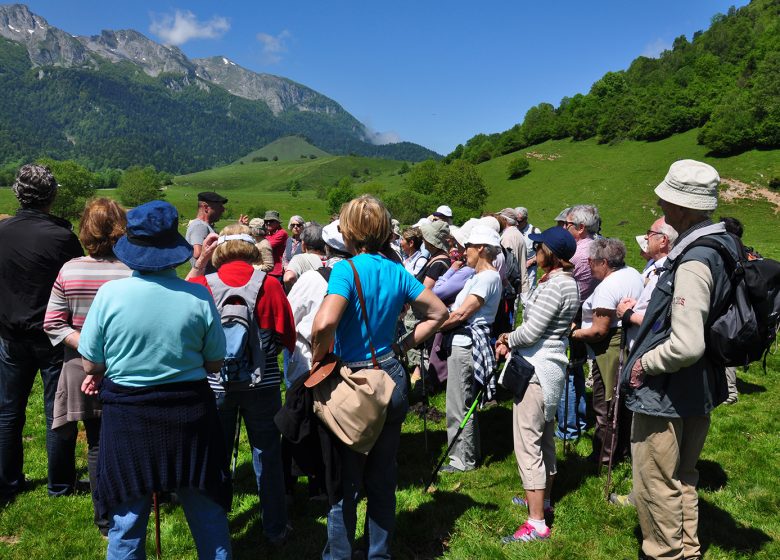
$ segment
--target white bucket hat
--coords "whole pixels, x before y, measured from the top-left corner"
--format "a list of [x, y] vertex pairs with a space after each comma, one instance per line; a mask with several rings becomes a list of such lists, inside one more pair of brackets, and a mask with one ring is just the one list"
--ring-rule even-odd
[[484, 216], [479, 218], [479, 222], [484, 225], [493, 230], [497, 233], [500, 231], [500, 224], [498, 220], [492, 216]]
[[335, 220], [335, 221], [323, 227], [322, 234], [323, 241], [329, 246], [334, 249], [341, 252], [348, 252], [342, 235], [338, 228], [339, 226], [340, 220]]
[[460, 246], [465, 247], [468, 237], [467, 232], [463, 231], [467, 228], [463, 228], [453, 225], [449, 227], [451, 236]]
[[648, 241], [646, 235], [636, 235], [635, 239], [640, 248], [641, 252], [647, 252], [648, 246]]
[[672, 164], [665, 178], [655, 189], [655, 194], [665, 201], [689, 209], [707, 211], [715, 210], [718, 204], [717, 191], [720, 180], [718, 173], [712, 166], [702, 162], [687, 159], [678, 161]]
[[500, 238], [497, 232], [488, 226], [481, 224], [477, 224], [472, 229], [465, 244], [474, 245], [488, 245], [496, 247], [500, 247]]

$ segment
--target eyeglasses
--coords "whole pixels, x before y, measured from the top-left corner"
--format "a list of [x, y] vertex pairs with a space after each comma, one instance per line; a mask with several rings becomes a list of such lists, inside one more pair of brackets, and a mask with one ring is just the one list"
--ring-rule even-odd
[[298, 223], [292, 223], [290, 227], [293, 228], [299, 228], [304, 226], [304, 224]]
[[592, 258], [588, 257], [587, 261], [590, 263], [601, 261], [606, 261], [606, 258]]
[[577, 227], [578, 224], [574, 222], [568, 221], [563, 221], [562, 223], [562, 227], [567, 228], [570, 226], [575, 227]]
[[646, 235], [647, 238], [649, 238], [653, 236], [653, 235], [657, 235], [666, 236], [664, 233], [652, 230], [647, 230]]

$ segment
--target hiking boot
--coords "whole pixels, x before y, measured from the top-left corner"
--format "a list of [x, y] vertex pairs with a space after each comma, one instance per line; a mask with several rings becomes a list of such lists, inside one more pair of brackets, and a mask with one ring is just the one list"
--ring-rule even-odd
[[511, 535], [502, 538], [502, 543], [507, 544], [515, 542], [527, 542], [539, 540], [548, 540], [551, 535], [551, 530], [548, 526], [543, 532], [539, 532], [529, 523], [527, 522], [518, 527], [516, 531]]
[[[520, 496], [512, 496], [511, 503], [514, 505], [526, 508], [528, 508], [528, 504], [526, 499]], [[554, 513], [554, 509], [551, 505], [544, 507], [544, 512], [545, 516], [552, 516]]]
[[615, 493], [610, 493], [608, 502], [619, 507], [635, 507], [633, 499], [633, 494], [631, 493], [627, 495], [622, 495]]

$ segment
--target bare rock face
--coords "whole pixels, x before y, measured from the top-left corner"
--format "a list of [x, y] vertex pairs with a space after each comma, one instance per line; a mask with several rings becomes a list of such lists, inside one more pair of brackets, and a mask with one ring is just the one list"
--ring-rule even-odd
[[139, 32], [132, 30], [121, 30], [117, 31], [103, 30], [100, 35], [85, 37], [77, 37], [78, 41], [88, 50], [112, 62], [129, 61], [141, 67], [146, 74], [155, 77], [162, 73], [178, 73], [193, 76], [195, 67], [178, 47], [162, 45], [151, 40]]
[[307, 87], [288, 79], [269, 74], [252, 72], [221, 56], [208, 58], [192, 59], [196, 65], [196, 74], [200, 77], [219, 85], [234, 95], [248, 99], [264, 101], [275, 115], [291, 109], [331, 114], [344, 111], [338, 104]]
[[14, 4], [12, 5], [0, 5], [0, 36], [24, 45], [27, 49], [33, 66], [44, 66], [49, 65], [69, 67], [78, 66], [96, 66], [96, 61], [92, 55], [77, 39], [61, 30], [48, 24], [45, 19], [31, 12], [25, 5]]

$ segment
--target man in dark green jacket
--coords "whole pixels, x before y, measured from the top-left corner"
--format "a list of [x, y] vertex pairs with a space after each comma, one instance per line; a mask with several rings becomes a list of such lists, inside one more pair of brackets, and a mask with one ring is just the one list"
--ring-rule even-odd
[[708, 217], [717, 206], [717, 188], [720, 180], [715, 168], [690, 159], [673, 163], [664, 181], [655, 190], [667, 223], [680, 233], [674, 249], [669, 253], [665, 268], [652, 295], [636, 340], [621, 376], [621, 383], [627, 391], [626, 404], [634, 412], [631, 439], [634, 497], [643, 537], [642, 554], [644, 558], [685, 559], [701, 558], [701, 550], [698, 538], [698, 472], [695, 467], [706, 438], [712, 409], [725, 400], [727, 394], [724, 368], [710, 360], [706, 352], [705, 331], [711, 320], [711, 310], [720, 308], [729, 298], [730, 284], [721, 256], [712, 248], [694, 247], [682, 254], [697, 238], [713, 235], [737, 255], [736, 245], [726, 233], [722, 223], [713, 224]]

